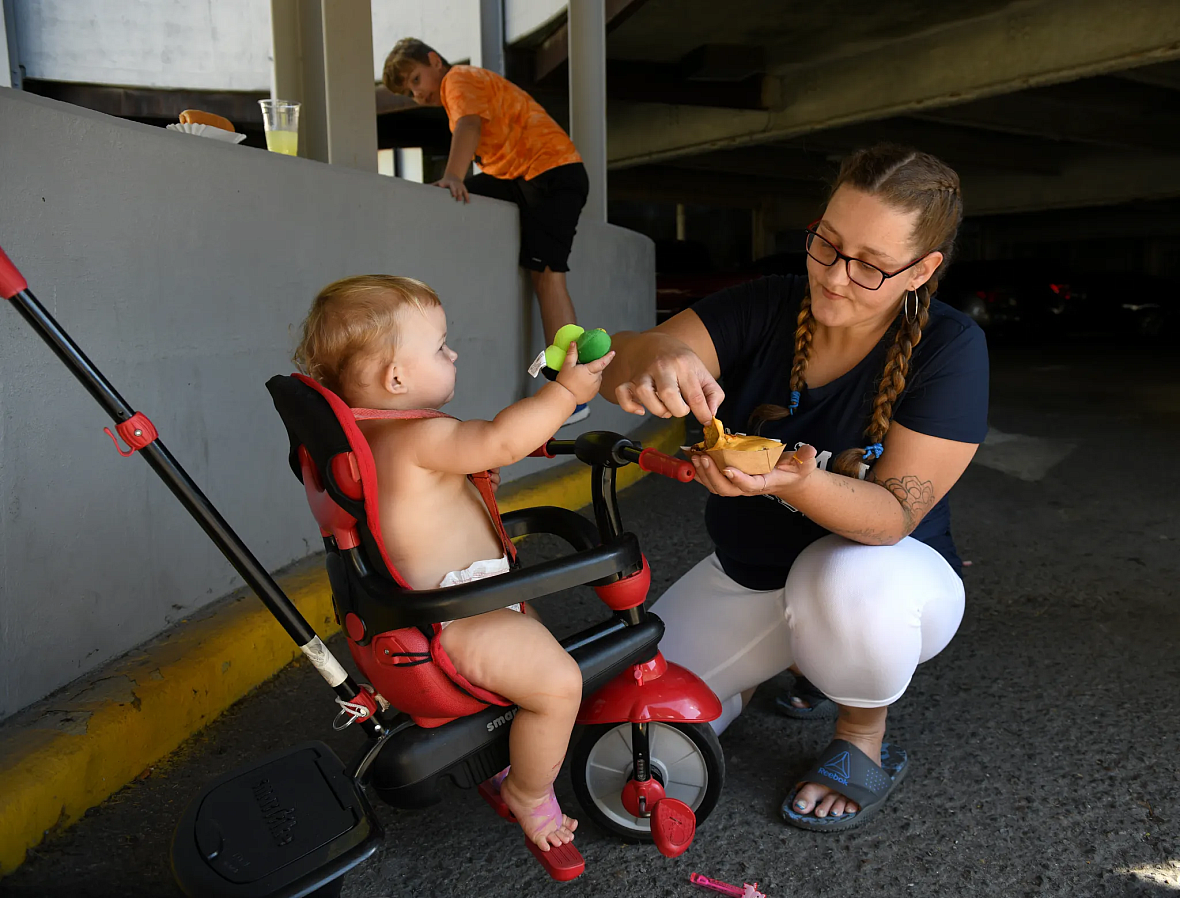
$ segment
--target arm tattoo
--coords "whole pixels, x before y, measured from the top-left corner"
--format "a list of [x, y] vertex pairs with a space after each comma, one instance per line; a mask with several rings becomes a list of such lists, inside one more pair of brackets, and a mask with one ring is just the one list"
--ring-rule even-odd
[[915, 475], [906, 475], [900, 478], [889, 478], [883, 481], [873, 480], [893, 494], [901, 506], [904, 523], [903, 536], [908, 536], [934, 504], [934, 489], [931, 481], [922, 481]]

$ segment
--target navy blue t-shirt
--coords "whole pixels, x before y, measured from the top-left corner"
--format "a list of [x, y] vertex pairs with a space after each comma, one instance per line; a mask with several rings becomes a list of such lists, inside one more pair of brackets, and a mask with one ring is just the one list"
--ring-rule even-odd
[[[731, 431], [750, 432], [749, 420], [754, 408], [765, 403], [788, 406], [797, 314], [808, 280], [800, 276], [770, 276], [718, 292], [692, 307], [708, 330], [716, 349], [726, 397], [717, 414]], [[892, 420], [916, 432], [959, 442], [981, 443], [986, 435], [989, 373], [985, 334], [970, 318], [935, 299], [931, 302], [929, 320], [912, 355], [905, 387], [895, 403]], [[764, 497], [708, 497], [706, 525], [723, 569], [736, 582], [749, 589], [780, 589], [798, 554], [809, 544], [831, 532], [777, 500]], [[795, 415], [762, 425], [760, 434], [783, 441], [789, 451], [802, 443], [816, 447], [821, 467], [847, 449], [866, 445], [865, 431], [894, 332], [892, 327], [864, 359], [844, 375], [816, 389], [803, 388]], [[938, 550], [961, 574], [961, 565], [951, 536], [948, 498], [943, 496], [910, 535]]]

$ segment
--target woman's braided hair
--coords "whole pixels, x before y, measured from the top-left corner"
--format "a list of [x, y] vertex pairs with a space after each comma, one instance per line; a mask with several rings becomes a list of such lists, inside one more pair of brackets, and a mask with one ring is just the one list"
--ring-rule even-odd
[[[866, 447], [849, 449], [837, 456], [830, 465], [831, 471], [857, 478], [865, 461], [875, 457], [889, 428], [896, 399], [904, 389], [912, 352], [919, 342], [929, 318], [930, 299], [951, 260], [955, 237], [963, 214], [959, 178], [953, 170], [933, 156], [893, 144], [882, 144], [853, 153], [843, 161], [830, 195], [844, 185], [867, 194], [902, 212], [918, 212], [912, 242], [922, 254], [940, 251], [944, 259], [929, 280], [917, 290], [917, 311], [907, 318], [905, 299], [898, 311], [895, 340], [889, 349], [866, 431]], [[801, 300], [795, 335], [794, 355], [790, 378], [792, 409], [776, 405], [761, 405], [750, 416], [753, 429], [765, 422], [782, 419], [793, 413], [797, 395], [803, 390], [816, 324], [812, 314], [809, 288]]]

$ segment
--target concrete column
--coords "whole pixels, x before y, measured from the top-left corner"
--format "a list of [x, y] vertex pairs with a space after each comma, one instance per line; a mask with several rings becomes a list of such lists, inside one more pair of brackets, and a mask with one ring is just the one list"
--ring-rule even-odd
[[4, 0], [0, 5], [0, 86], [21, 89], [23, 78], [19, 60], [14, 3], [10, 0]]
[[272, 98], [301, 102], [298, 153], [305, 158], [327, 162], [326, 116], [323, 100], [323, 71], [322, 22], [319, 0], [271, 0], [272, 48]]
[[372, 48], [371, 4], [366, 0], [271, 0], [273, 50], [272, 97], [301, 102], [299, 156], [371, 171], [377, 171], [375, 88], [371, 66]]
[[770, 217], [773, 213], [769, 203], [762, 203], [753, 208], [751, 224], [752, 228], [752, 260], [757, 260], [769, 254], [772, 238]]
[[394, 152], [396, 163], [396, 173], [398, 177], [420, 183], [424, 183], [424, 156], [422, 148], [396, 148]]
[[503, 76], [506, 72], [504, 45], [505, 41], [505, 34], [503, 0], [476, 0], [478, 7], [478, 15], [479, 31], [477, 47], [473, 48], [472, 64], [492, 71]]
[[372, 14], [370, 0], [322, 0], [323, 60], [328, 162], [367, 171], [377, 171], [376, 95], [372, 61], [373, 51]]
[[588, 171], [590, 188], [583, 216], [592, 220], [605, 221], [607, 212], [606, 55], [605, 10], [603, 0], [570, 0], [568, 17], [570, 133]]

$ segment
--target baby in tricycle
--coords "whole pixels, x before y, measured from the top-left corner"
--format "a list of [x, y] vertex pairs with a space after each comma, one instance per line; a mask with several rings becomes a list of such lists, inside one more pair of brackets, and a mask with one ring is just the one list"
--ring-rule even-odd
[[[437, 294], [425, 284], [407, 277], [368, 275], [335, 281], [319, 292], [305, 321], [296, 360], [305, 373], [340, 396], [356, 413], [376, 466], [381, 528], [388, 557], [414, 589], [451, 586], [508, 572], [514, 552], [495, 515], [493, 501], [472, 482], [490, 469], [522, 460], [554, 434], [579, 404], [589, 402], [598, 392], [602, 372], [614, 354], [581, 365], [573, 342], [555, 380], [488, 420], [460, 421], [437, 410], [454, 397], [457, 355], [447, 344], [447, 319]], [[500, 783], [500, 795], [527, 835], [542, 851], [571, 842], [577, 821], [561, 812], [553, 790], [583, 694], [579, 667], [545, 627], [518, 605], [438, 625], [437, 639], [457, 674], [454, 678], [477, 698], [503, 699], [517, 706], [509, 740], [511, 767]]]

